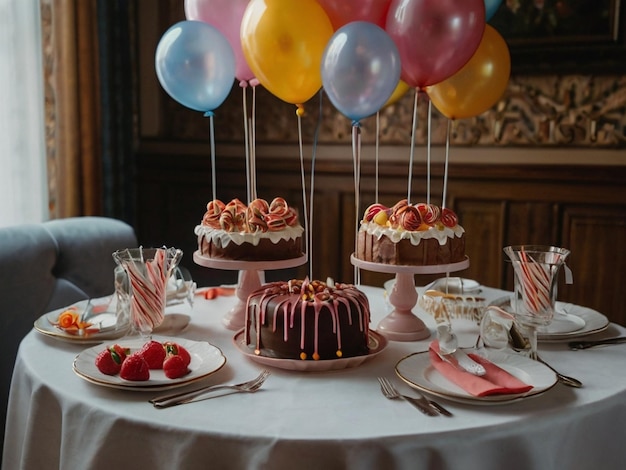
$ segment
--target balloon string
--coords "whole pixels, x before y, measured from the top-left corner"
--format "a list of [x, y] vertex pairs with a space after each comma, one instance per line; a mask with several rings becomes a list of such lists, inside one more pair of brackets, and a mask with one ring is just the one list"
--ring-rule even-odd
[[448, 180], [448, 172], [449, 152], [450, 140], [451, 120], [448, 120], [447, 130], [446, 135], [446, 149], [445, 153], [444, 174], [443, 188], [442, 205], [442, 209], [446, 207], [447, 182]]
[[251, 145], [251, 141], [249, 133], [250, 132], [248, 123], [247, 106], [247, 96], [246, 87], [242, 87], [243, 112], [244, 120], [244, 139], [245, 147], [246, 169], [247, 195], [247, 199], [248, 205], [251, 201], [251, 185], [252, 187], [251, 178], [251, 174], [250, 159], [251, 151], [250, 147]]
[[216, 168], [215, 147], [214, 124], [214, 116], [212, 112], [208, 112], [204, 115], [209, 116], [210, 136], [210, 146], [211, 160], [212, 182], [212, 188], [213, 200], [217, 200], [216, 193]]
[[[358, 235], [360, 215], [360, 184], [361, 162], [361, 157], [360, 153], [361, 149], [361, 137], [360, 124], [355, 121], [352, 128], [352, 140], [354, 171], [354, 183], [355, 205], [355, 250], [358, 240]], [[359, 269], [355, 264], [354, 269], [354, 274], [355, 284], [360, 284], [360, 273]]]
[[376, 125], [375, 148], [375, 202], [378, 203], [379, 199], [379, 145], [380, 138], [379, 140], [380, 124], [380, 111], [377, 111], [376, 116]]
[[409, 162], [408, 183], [407, 202], [411, 203], [410, 202], [411, 193], [412, 187], [412, 179], [414, 158], [415, 144], [416, 137], [417, 119], [418, 115], [417, 114], [418, 104], [419, 90], [416, 88], [415, 93], [414, 101], [413, 118], [411, 136], [410, 157]]
[[320, 89], [319, 94], [319, 105], [318, 118], [315, 129], [312, 150], [310, 186], [309, 204], [310, 208], [309, 213], [309, 241], [310, 239], [309, 250], [310, 261], [309, 264], [309, 278], [313, 280], [313, 257], [312, 253], [313, 249], [313, 227], [314, 205], [314, 200], [315, 168], [317, 146], [323, 115], [323, 89]]
[[[305, 172], [304, 164], [303, 147], [301, 112], [296, 112], [297, 118], [298, 128], [299, 150], [300, 156], [301, 178], [302, 192], [305, 233], [305, 253], [309, 262], [309, 269], [311, 272], [311, 261], [309, 249], [310, 244], [309, 241], [309, 236], [310, 226], [308, 220], [308, 209], [306, 189]], [[298, 111], [302, 110], [299, 106]]]
[[430, 204], [431, 186], [431, 126], [432, 100], [428, 100], [428, 109], [427, 128], [428, 126], [427, 135], [427, 204]]
[[251, 120], [252, 118], [251, 127], [251, 179], [252, 183], [251, 192], [251, 196], [253, 200], [257, 198], [256, 164], [256, 86], [252, 86], [252, 95]]

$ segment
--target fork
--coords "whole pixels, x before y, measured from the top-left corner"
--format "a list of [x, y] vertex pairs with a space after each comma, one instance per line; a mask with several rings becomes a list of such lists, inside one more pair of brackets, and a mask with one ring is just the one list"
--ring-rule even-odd
[[237, 384], [229, 384], [215, 385], [203, 387], [190, 391], [166, 395], [153, 398], [149, 402], [153, 404], [155, 408], [163, 408], [191, 402], [198, 397], [208, 393], [220, 390], [233, 390], [229, 393], [238, 393], [240, 392], [253, 393], [260, 389], [270, 374], [269, 370], [263, 370], [257, 377], [251, 380]]
[[428, 416], [438, 416], [440, 413], [446, 416], [452, 416], [452, 413], [436, 402], [429, 400], [418, 392], [419, 398], [416, 398], [403, 395], [399, 393], [388, 379], [383, 377], [378, 377], [382, 392], [385, 397], [389, 399], [401, 399], [411, 404]]

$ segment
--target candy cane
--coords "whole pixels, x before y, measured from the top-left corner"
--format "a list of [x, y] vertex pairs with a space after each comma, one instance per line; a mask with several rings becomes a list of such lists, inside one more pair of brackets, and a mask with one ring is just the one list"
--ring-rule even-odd
[[519, 252], [521, 260], [518, 263], [519, 269], [516, 269], [517, 273], [522, 285], [523, 297], [526, 307], [530, 312], [537, 313], [541, 310], [551, 308], [550, 291], [550, 276], [546, 269], [542, 264], [537, 262], [523, 250]]
[[145, 275], [134, 260], [127, 264], [128, 272], [133, 290], [133, 298], [132, 307], [136, 314], [134, 320], [135, 325], [140, 327], [143, 323], [153, 328], [162, 322], [163, 316], [163, 307], [165, 300], [165, 289], [167, 281], [165, 263], [166, 259], [163, 250], [157, 250], [154, 260], [146, 261], [143, 266], [145, 269]]

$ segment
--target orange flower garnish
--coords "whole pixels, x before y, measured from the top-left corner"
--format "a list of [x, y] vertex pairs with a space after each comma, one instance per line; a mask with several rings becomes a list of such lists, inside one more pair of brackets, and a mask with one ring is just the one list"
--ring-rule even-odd
[[62, 328], [68, 328], [73, 325], [77, 325], [80, 317], [76, 311], [72, 310], [64, 310], [59, 316], [57, 320], [58, 326]]
[[75, 308], [70, 308], [60, 313], [55, 324], [58, 327], [70, 333], [74, 333], [80, 330], [88, 330], [86, 329], [93, 324], [89, 322], [80, 322], [80, 315]]

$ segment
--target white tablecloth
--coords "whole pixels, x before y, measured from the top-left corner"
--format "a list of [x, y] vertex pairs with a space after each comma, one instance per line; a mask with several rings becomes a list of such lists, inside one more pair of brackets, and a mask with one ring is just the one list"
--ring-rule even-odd
[[[298, 372], [275, 369], [262, 390], [254, 394], [238, 394], [160, 410], [146, 402], [156, 393], [124, 391], [94, 385], [73, 374], [72, 361], [85, 346], [54, 340], [33, 331], [21, 343], [11, 389], [3, 463], [3, 469], [109, 469], [117, 468], [174, 469], [344, 469], [512, 469], [626, 469], [626, 375], [625, 371], [626, 344], [575, 352], [568, 350], [565, 344], [540, 344], [541, 356], [565, 373], [581, 379], [586, 387], [576, 390], [559, 384], [541, 396], [511, 404], [495, 406], [471, 405], [439, 400], [454, 413], [454, 418], [424, 416], [405, 402], [382, 398], [376, 376], [391, 376], [402, 391], [412, 392], [394, 376], [394, 364], [409, 353], [426, 350], [431, 338], [416, 342], [391, 342], [381, 354], [356, 368], [326, 372]], [[238, 382], [252, 378], [264, 367], [243, 356], [232, 343], [234, 332], [222, 327], [222, 318], [236, 300], [232, 297], [220, 297], [211, 301], [197, 300], [191, 313], [191, 323], [180, 335], [191, 340], [206, 340], [219, 347], [228, 359], [225, 366], [202, 383]], [[363, 287], [371, 302], [373, 329], [387, 312], [382, 289]], [[624, 328], [612, 324], [604, 336], [626, 333]], [[432, 319], [417, 307], [413, 310], [432, 327]], [[472, 344], [476, 336], [465, 335], [462, 342]], [[497, 297], [503, 292], [486, 289], [485, 293]]]

